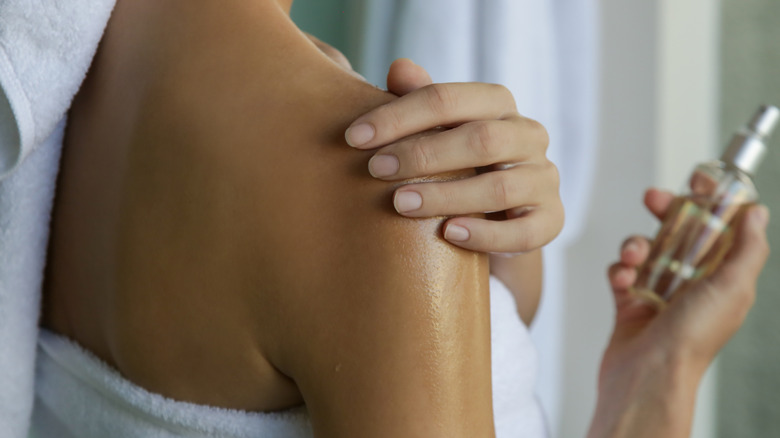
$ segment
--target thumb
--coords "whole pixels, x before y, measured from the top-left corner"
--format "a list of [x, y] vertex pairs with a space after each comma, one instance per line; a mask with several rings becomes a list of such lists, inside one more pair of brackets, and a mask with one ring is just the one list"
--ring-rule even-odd
[[402, 96], [422, 87], [432, 84], [432, 79], [424, 68], [416, 64], [407, 58], [402, 58], [394, 61], [390, 66], [387, 78], [387, 83], [388, 91], [398, 96]]

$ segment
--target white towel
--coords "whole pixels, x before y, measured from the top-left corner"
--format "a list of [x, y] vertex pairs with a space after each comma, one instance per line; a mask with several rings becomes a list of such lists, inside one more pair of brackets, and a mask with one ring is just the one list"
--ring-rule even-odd
[[[145, 390], [124, 379], [117, 372], [71, 341], [41, 329], [36, 375], [36, 395], [32, 432], [36, 437], [79, 438], [149, 438], [190, 437], [258, 438], [262, 437], [305, 438], [313, 436], [308, 413], [302, 408], [276, 413], [250, 413], [174, 401]], [[545, 434], [540, 408], [532, 392], [536, 371], [535, 352], [527, 330], [516, 313], [513, 296], [502, 283], [491, 277], [490, 292], [493, 392], [496, 436], [500, 438], [539, 437]]]
[[45, 330], [41, 330], [37, 363], [36, 401], [31, 432], [37, 438], [166, 438], [181, 437], [260, 438], [264, 437], [285, 438], [310, 438], [312, 434], [308, 413], [304, 407], [276, 413], [256, 413], [211, 407], [176, 401], [148, 391], [126, 380], [113, 369], [73, 342]]
[[534, 393], [538, 369], [537, 353], [527, 328], [519, 317], [514, 297], [504, 284], [491, 275], [490, 282], [491, 335], [492, 386], [495, 430], [497, 438], [536, 438], [549, 436], [547, 425], [540, 405]]
[[0, 183], [0, 430], [3, 438], [21, 438], [26, 436], [33, 400], [34, 361], [41, 288], [48, 236], [49, 222], [64, 126], [64, 116], [87, 71], [114, 4], [114, 0], [0, 0], [0, 86], [4, 92], [0, 94], [0, 173], [4, 178]]

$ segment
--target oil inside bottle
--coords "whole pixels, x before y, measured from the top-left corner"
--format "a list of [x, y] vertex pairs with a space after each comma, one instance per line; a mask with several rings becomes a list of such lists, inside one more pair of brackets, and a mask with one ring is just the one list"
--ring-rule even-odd
[[693, 173], [689, 182], [689, 194], [675, 199], [669, 208], [644, 265], [640, 267], [633, 291], [656, 300], [669, 300], [676, 294], [709, 275], [716, 269], [731, 248], [734, 238], [734, 228], [748, 206], [757, 200], [758, 194], [751, 178], [756, 172], [767, 151], [765, 142], [780, 121], [780, 109], [774, 106], [762, 105], [747, 124], [735, 134], [719, 160], [699, 165]]
[[734, 225], [748, 205], [754, 198], [755, 190], [752, 183], [746, 182], [739, 174], [712, 167], [708, 169], [699, 167], [691, 179], [691, 195], [677, 197], [669, 207], [666, 217], [652, 245], [647, 261], [639, 270], [637, 280], [633, 288], [634, 292], [653, 298], [670, 299], [673, 294], [685, 289], [698, 280], [710, 275], [721, 262], [732, 245], [734, 237]]

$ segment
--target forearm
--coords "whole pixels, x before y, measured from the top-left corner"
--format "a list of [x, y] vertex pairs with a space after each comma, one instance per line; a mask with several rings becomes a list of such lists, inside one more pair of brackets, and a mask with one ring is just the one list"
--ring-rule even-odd
[[[634, 237], [627, 240], [620, 251], [620, 261], [611, 265], [608, 272], [616, 306], [615, 327], [602, 362], [599, 380], [599, 399], [589, 434], [589, 438], [656, 437], [680, 438], [689, 436], [694, 412], [697, 389], [702, 376], [718, 352], [738, 328], [755, 298], [756, 280], [767, 259], [769, 252], [766, 236], [768, 213], [764, 207], [755, 207], [746, 214], [748, 219], [735, 228], [734, 245], [724, 263], [710, 276], [693, 283], [662, 307], [629, 290], [636, 280], [636, 269], [649, 258], [651, 244], [647, 240]], [[653, 190], [647, 193], [645, 203], [656, 216], [663, 217], [672, 203], [674, 196]]]
[[540, 301], [542, 286], [542, 271], [543, 265], [541, 248], [528, 253], [508, 257], [501, 255], [490, 254], [490, 272], [503, 282], [510, 290], [515, 298], [519, 315], [526, 325], [530, 325], [534, 317]]
[[687, 366], [648, 361], [638, 366], [624, 368], [620, 371], [611, 373], [600, 382], [597, 406], [587, 438], [634, 438], [653, 437], [680, 438], [689, 437], [695, 405], [697, 389], [702, 373]]

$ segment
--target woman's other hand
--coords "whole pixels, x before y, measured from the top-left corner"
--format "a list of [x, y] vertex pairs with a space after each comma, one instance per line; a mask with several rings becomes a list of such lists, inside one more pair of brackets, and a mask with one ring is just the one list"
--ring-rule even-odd
[[[556, 237], [563, 225], [563, 209], [558, 192], [559, 183], [557, 167], [545, 156], [548, 140], [547, 132], [541, 124], [518, 114], [512, 94], [504, 86], [480, 83], [433, 84], [426, 71], [406, 58], [393, 62], [388, 75], [388, 90], [401, 97], [358, 118], [345, 133], [348, 144], [360, 149], [379, 149], [369, 163], [369, 171], [376, 178], [389, 181], [428, 176], [458, 169], [479, 168], [480, 172], [474, 177], [456, 181], [407, 184], [397, 189], [393, 197], [395, 209], [406, 217], [425, 217], [495, 212], [494, 220], [471, 217], [453, 217], [445, 223], [443, 230], [446, 239], [459, 247], [482, 252], [511, 254], [528, 252], [542, 247]], [[452, 128], [421, 136], [409, 136], [439, 127]]]
[[[655, 436], [676, 437], [688, 436], [699, 379], [718, 352], [741, 325], [755, 298], [757, 278], [767, 259], [769, 251], [765, 230], [768, 222], [768, 210], [762, 206], [751, 206], [742, 221], [736, 225], [734, 245], [724, 262], [713, 274], [674, 296], [669, 303], [655, 302], [633, 294], [630, 289], [636, 279], [636, 268], [646, 260], [651, 244], [646, 238], [632, 237], [623, 242], [619, 261], [609, 268], [609, 279], [616, 301], [616, 321], [612, 337], [604, 355], [599, 376], [599, 401], [590, 436], [629, 436], [634, 437]], [[650, 211], [659, 218], [663, 217], [673, 198], [672, 194], [650, 189], [645, 196], [645, 203]]]

